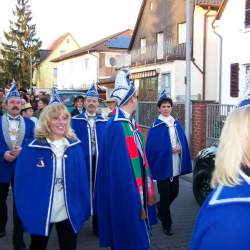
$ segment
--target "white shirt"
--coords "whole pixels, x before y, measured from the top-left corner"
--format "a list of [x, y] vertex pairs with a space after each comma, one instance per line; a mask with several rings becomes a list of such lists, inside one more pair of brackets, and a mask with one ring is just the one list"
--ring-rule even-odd
[[[7, 115], [9, 132], [10, 139], [13, 144], [13, 142], [15, 143], [17, 139], [17, 135], [19, 128], [20, 124], [20, 120], [11, 120], [9, 115]], [[19, 116], [20, 115], [16, 116], [19, 117]], [[17, 117], [12, 117], [15, 118]]]
[[54, 184], [54, 190], [52, 208], [50, 222], [53, 223], [62, 221], [68, 218], [65, 201], [64, 194], [64, 188], [63, 169], [62, 164], [64, 152], [66, 146], [69, 145], [68, 141], [64, 138], [58, 140], [52, 141], [47, 138], [47, 141], [50, 143], [52, 150], [56, 156], [56, 176]]
[[[172, 148], [174, 148], [179, 145], [176, 133], [174, 124], [175, 120], [172, 116], [169, 116], [167, 117], [160, 114], [158, 118], [164, 122], [165, 123], [166, 123], [169, 128], [170, 139]], [[174, 153], [172, 154], [173, 168], [173, 177], [176, 176], [180, 174], [180, 158], [178, 153]]]
[[95, 155], [96, 151], [96, 142], [95, 133], [96, 113], [92, 114], [91, 114], [86, 111], [86, 113], [89, 125], [90, 125], [91, 133], [91, 149], [92, 155]]

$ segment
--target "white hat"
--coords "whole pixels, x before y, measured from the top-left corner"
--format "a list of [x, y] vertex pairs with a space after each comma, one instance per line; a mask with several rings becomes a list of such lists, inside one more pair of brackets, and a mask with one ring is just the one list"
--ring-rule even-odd
[[136, 90], [135, 89], [133, 80], [130, 80], [129, 78], [130, 74], [128, 69], [122, 69], [124, 70], [120, 70], [117, 74], [115, 82], [115, 87], [113, 91], [112, 91], [110, 95], [110, 99], [114, 99], [117, 103], [118, 106], [121, 106], [127, 103], [127, 102], [134, 94]]

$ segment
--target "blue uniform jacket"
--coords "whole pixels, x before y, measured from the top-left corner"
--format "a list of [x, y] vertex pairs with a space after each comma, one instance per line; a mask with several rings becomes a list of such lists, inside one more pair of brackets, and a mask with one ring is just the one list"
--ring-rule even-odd
[[249, 215], [250, 207], [250, 181], [249, 177], [245, 178], [243, 173], [242, 178], [242, 184], [232, 187], [218, 186], [212, 193], [202, 207], [198, 216], [193, 234], [192, 240], [189, 250], [219, 250], [217, 249], [226, 250], [250, 250], [250, 243], [249, 239], [250, 231]]
[[[82, 113], [72, 118], [72, 127], [76, 134], [78, 138], [82, 141], [82, 145], [85, 159], [86, 163], [89, 181], [90, 189], [91, 208], [91, 212], [93, 213], [93, 209], [95, 210], [93, 203], [92, 204], [93, 199], [92, 190], [96, 189], [95, 188], [95, 183], [96, 182], [92, 183], [92, 166], [91, 139], [91, 131], [89, 123], [86, 117], [86, 113]], [[96, 121], [96, 125], [95, 123], [96, 129], [95, 128], [96, 148], [96, 162], [95, 166], [97, 170], [97, 168], [99, 159], [99, 155], [101, 148], [103, 136], [103, 132], [107, 122], [105, 119], [98, 115], [97, 114]]]
[[123, 121], [130, 122], [118, 108], [116, 114], [110, 118], [104, 131], [103, 146], [101, 152], [97, 175], [96, 186], [97, 208], [99, 231], [100, 246], [103, 247], [113, 246], [114, 249], [119, 250], [148, 250], [150, 243], [150, 228], [148, 220], [142, 220], [140, 217], [141, 208], [140, 197], [138, 192], [134, 174], [129, 155], [121, 122]]
[[[9, 162], [4, 159], [4, 153], [10, 149], [7, 144], [4, 138], [1, 119], [5, 119], [5, 115], [0, 118], [0, 183], [9, 183], [14, 174], [15, 167], [16, 163], [16, 160], [12, 161], [14, 162]], [[25, 128], [24, 139], [23, 139], [21, 147], [25, 147], [23, 146], [26, 145], [34, 139], [34, 122], [27, 118], [23, 118], [25, 123]]]
[[[53, 198], [55, 177], [56, 177], [56, 158], [49, 144], [46, 140], [43, 142], [36, 140], [34, 140], [22, 150], [17, 162], [15, 176], [15, 186], [14, 190], [15, 198], [15, 202], [18, 214], [26, 231], [31, 234], [36, 235], [48, 236]], [[76, 140], [69, 140], [70, 145], [65, 149], [62, 166], [63, 166], [64, 189], [64, 193], [66, 208], [69, 220], [75, 233], [79, 232], [83, 224], [88, 218], [90, 214], [89, 189], [86, 166], [82, 156], [83, 155], [81, 143], [78, 139]]]
[[[167, 124], [159, 119], [156, 119], [149, 131], [148, 134], [146, 146], [146, 151], [149, 164], [152, 173], [153, 179], [158, 180], [164, 180], [173, 176], [172, 150], [169, 131]], [[192, 166], [188, 144], [183, 130], [179, 122], [175, 119], [175, 129], [178, 141], [181, 148], [180, 161], [180, 175], [187, 174], [192, 172]]]

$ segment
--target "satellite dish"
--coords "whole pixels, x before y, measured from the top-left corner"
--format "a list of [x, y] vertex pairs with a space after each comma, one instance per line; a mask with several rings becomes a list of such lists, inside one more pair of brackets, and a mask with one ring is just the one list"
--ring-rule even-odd
[[111, 66], [115, 66], [117, 63], [115, 58], [114, 57], [110, 57], [109, 62]]

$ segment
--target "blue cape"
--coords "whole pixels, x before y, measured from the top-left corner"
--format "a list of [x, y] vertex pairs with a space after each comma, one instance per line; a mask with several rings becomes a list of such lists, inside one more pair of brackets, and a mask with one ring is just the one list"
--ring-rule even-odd
[[[1, 119], [5, 119], [5, 116], [2, 116], [0, 120], [0, 183], [9, 183], [14, 174], [16, 162], [16, 160], [12, 162], [9, 162], [4, 159], [4, 153], [9, 150], [10, 150], [5, 141], [3, 134], [2, 124]], [[34, 136], [34, 122], [27, 118], [24, 118], [25, 126], [25, 131], [24, 138], [22, 143], [22, 147], [23, 147], [33, 140]]]
[[103, 145], [100, 158], [97, 174], [96, 188], [97, 206], [97, 211], [99, 227], [99, 233], [100, 245], [103, 247], [113, 246], [117, 250], [148, 250], [150, 243], [150, 228], [148, 220], [142, 220], [140, 217], [141, 207], [140, 198], [135, 180], [135, 178], [131, 164], [130, 158], [128, 153], [121, 121], [131, 122], [126, 119], [121, 111], [118, 108], [116, 114], [110, 118], [104, 131]]
[[241, 185], [230, 187], [218, 186], [212, 193], [203, 205], [197, 218], [195, 227], [193, 233], [192, 240], [189, 250], [215, 250], [219, 249], [234, 250], [238, 249], [241, 250], [250, 250], [250, 244], [249, 238], [250, 232], [250, 225], [248, 220], [250, 208], [250, 185], [242, 177], [242, 181]]
[[[168, 125], [159, 119], [156, 120], [151, 127], [148, 133], [147, 141], [146, 146], [146, 151], [153, 178], [153, 179], [158, 180], [164, 180], [173, 176], [172, 151]], [[185, 134], [179, 122], [175, 120], [175, 129], [177, 136], [178, 141], [181, 147], [180, 164], [180, 175], [187, 174], [192, 172], [192, 166], [189, 149]]]
[[[92, 196], [92, 187], [93, 185], [95, 190], [95, 183], [92, 183], [92, 168], [91, 139], [91, 135], [90, 126], [86, 117], [86, 113], [85, 112], [83, 113], [73, 117], [71, 123], [72, 121], [72, 127], [78, 137], [82, 142], [81, 146], [82, 144], [86, 164], [87, 168], [90, 187], [91, 210], [92, 214], [94, 209], [95, 211], [95, 204], [92, 204], [93, 197]], [[102, 142], [103, 136], [103, 132], [106, 125], [107, 120], [98, 115], [97, 114], [96, 121], [96, 136], [95, 134], [97, 148], [96, 146], [96, 169], [97, 169]]]
[[[53, 195], [56, 169], [55, 162], [51, 148], [47, 141], [42, 142], [35, 140], [23, 149], [18, 159], [16, 167], [14, 191], [15, 197], [15, 202], [18, 214], [26, 231], [31, 234], [36, 235], [48, 236]], [[79, 232], [85, 220], [87, 220], [90, 214], [89, 189], [86, 167], [83, 155], [81, 144], [79, 140], [70, 140], [70, 145], [66, 148], [63, 159], [64, 189], [65, 201], [67, 213], [71, 224], [75, 233]], [[39, 163], [41, 166], [41, 161], [44, 163], [44, 167], [39, 167]]]

